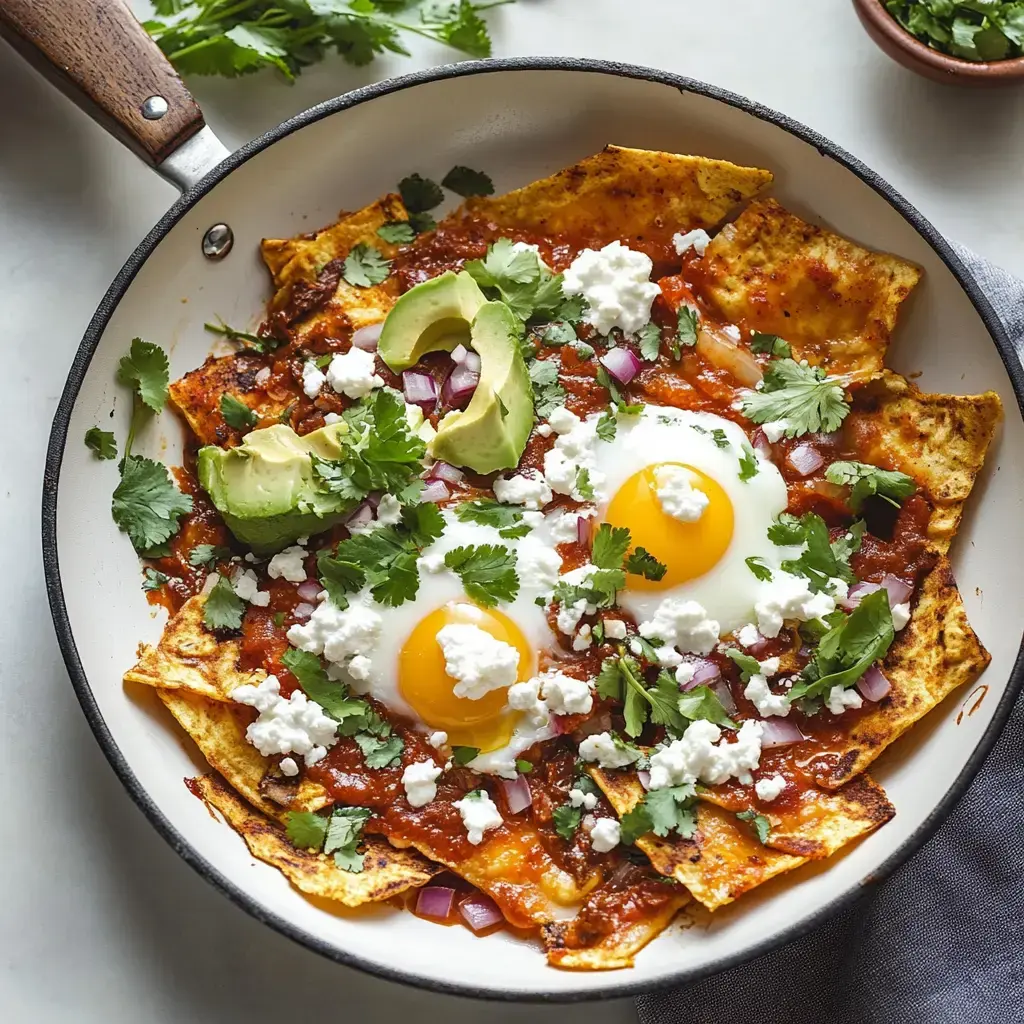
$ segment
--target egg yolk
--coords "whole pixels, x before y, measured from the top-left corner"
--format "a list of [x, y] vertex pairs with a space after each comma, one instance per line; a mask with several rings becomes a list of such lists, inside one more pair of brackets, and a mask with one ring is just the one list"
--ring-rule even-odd
[[484, 609], [469, 603], [453, 602], [439, 608], [422, 619], [409, 636], [399, 654], [399, 691], [424, 724], [448, 732], [449, 744], [475, 747], [483, 751], [498, 749], [509, 741], [518, 717], [507, 708], [507, 688], [492, 690], [479, 699], [457, 697], [452, 690], [457, 681], [447, 674], [445, 657], [437, 638], [438, 632], [447, 625], [460, 624], [474, 625], [496, 639], [515, 647], [519, 654], [517, 681], [524, 681], [535, 675], [536, 659], [521, 631], [511, 619], [496, 609]]
[[[615, 494], [604, 518], [609, 524], [629, 527], [633, 549], [641, 546], [669, 568], [658, 582], [632, 573], [627, 578], [627, 587], [636, 590], [656, 590], [669, 588], [702, 576], [716, 565], [729, 547], [734, 529], [733, 506], [727, 494], [715, 480], [695, 468], [679, 463], [659, 463], [648, 466], [631, 476]], [[658, 497], [656, 473], [661, 466], [680, 466], [689, 473], [691, 486], [705, 494], [709, 501], [700, 518], [693, 522], [681, 521], [664, 512]]]

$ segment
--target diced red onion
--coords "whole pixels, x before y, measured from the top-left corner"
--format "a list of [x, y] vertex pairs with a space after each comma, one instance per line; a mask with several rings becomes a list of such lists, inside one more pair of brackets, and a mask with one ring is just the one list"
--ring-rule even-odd
[[773, 717], [761, 722], [762, 729], [761, 744], [762, 749], [771, 749], [801, 742], [806, 738], [795, 724], [783, 718]]
[[461, 344], [459, 344], [450, 354], [453, 361], [460, 364], [464, 362], [469, 351], [467, 347]]
[[912, 586], [892, 575], [884, 575], [880, 585], [888, 591], [890, 607], [894, 607], [898, 604], [904, 603], [908, 601], [913, 591]]
[[800, 444], [791, 450], [787, 457], [787, 462], [794, 471], [805, 477], [814, 473], [824, 465], [824, 458], [812, 445]]
[[599, 360], [613, 378], [619, 383], [624, 385], [629, 383], [636, 375], [642, 365], [639, 359], [630, 349], [620, 346], [611, 349], [601, 356]]
[[532, 795], [526, 775], [518, 774], [515, 780], [501, 780], [500, 784], [505, 796], [510, 813], [517, 814], [532, 804]]
[[456, 467], [442, 461], [436, 461], [430, 468], [425, 476], [425, 480], [430, 481], [437, 480], [441, 480], [447, 483], [454, 484], [460, 483], [464, 477], [464, 472]]
[[426, 886], [420, 890], [417, 898], [416, 909], [417, 914], [439, 920], [446, 920], [450, 915], [456, 893], [454, 889], [442, 886]]
[[731, 689], [724, 679], [712, 685], [712, 688], [727, 714], [735, 714], [737, 710], [737, 706], [733, 698]]
[[488, 929], [504, 921], [504, 917], [497, 905], [487, 896], [481, 893], [475, 893], [462, 901], [459, 906], [459, 911], [464, 920], [474, 932], [479, 933]]
[[721, 669], [715, 662], [705, 659], [701, 659], [692, 663], [695, 665], [695, 672], [693, 678], [687, 686], [690, 688], [700, 685], [712, 683], [721, 677]]
[[891, 685], [889, 681], [877, 665], [873, 665], [856, 684], [856, 688], [867, 701], [877, 702], [884, 698], [891, 690]]
[[646, 770], [641, 770], [637, 772], [638, 780], [646, 792], [650, 787], [651, 777], [650, 772]]
[[303, 622], [307, 621], [312, 615], [315, 610], [315, 605], [306, 602], [302, 602], [293, 609], [292, 615], [296, 621]]
[[366, 326], [357, 329], [352, 336], [351, 343], [353, 347], [367, 351], [377, 351], [379, 339], [383, 328], [383, 322]]
[[452, 351], [451, 356], [452, 360], [457, 364], [463, 365], [475, 372], [479, 372], [482, 364], [479, 354], [460, 344]]
[[456, 364], [442, 385], [441, 394], [442, 403], [446, 408], [459, 409], [463, 408], [468, 404], [474, 393], [479, 382], [480, 376], [479, 370], [471, 369], [467, 362], [462, 364]]
[[361, 503], [345, 522], [346, 527], [350, 530], [368, 525], [374, 518], [374, 510], [370, 502], [367, 500]]
[[[605, 710], [593, 716], [576, 727], [571, 733], [571, 737], [577, 744], [588, 736], [608, 731], [611, 727], [611, 716], [609, 711]], [[562, 716], [553, 716], [552, 723], [557, 730], [562, 720]]]
[[754, 433], [751, 440], [753, 448], [765, 458], [770, 460], [772, 456], [772, 446], [764, 431], [759, 427]]
[[862, 599], [871, 593], [881, 589], [881, 585], [868, 582], [859, 582], [850, 587], [847, 596], [838, 600], [836, 603], [842, 608], [848, 611], [855, 609], [859, 604]]
[[437, 404], [438, 390], [435, 380], [429, 374], [408, 370], [403, 373], [403, 392], [405, 400], [408, 404], [419, 406], [426, 413], [433, 412]]
[[445, 500], [451, 495], [448, 487], [443, 480], [434, 480], [427, 483], [424, 487], [421, 493], [421, 501], [427, 503], [438, 503]]
[[577, 521], [577, 541], [580, 545], [585, 546], [589, 544], [591, 533], [591, 521], [589, 517], [582, 516], [578, 516]]
[[304, 602], [315, 602], [323, 588], [317, 579], [307, 579], [297, 587], [297, 594]]

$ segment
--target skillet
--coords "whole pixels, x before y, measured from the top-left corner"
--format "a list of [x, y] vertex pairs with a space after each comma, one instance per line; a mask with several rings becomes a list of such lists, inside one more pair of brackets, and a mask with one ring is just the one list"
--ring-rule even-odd
[[[606, 998], [691, 981], [745, 961], [815, 926], [890, 873], [927, 840], [964, 792], [1006, 720], [1024, 675], [1020, 654], [1024, 603], [1014, 560], [1024, 541], [1024, 484], [1014, 470], [1024, 456], [1024, 374], [991, 307], [951, 248], [909, 203], [853, 157], [801, 125], [738, 96], [668, 73], [597, 61], [524, 59], [466, 62], [387, 81], [318, 105], [231, 154], [216, 139], [181, 82], [118, 0], [0, 0], [0, 27], [5, 37], [183, 194], [132, 255], [100, 303], [73, 362], [52, 429], [43, 484], [43, 548], [49, 600], [59, 641], [76, 692], [98, 741], [133, 799], [185, 860], [250, 914], [327, 957], [397, 980], [483, 998], [550, 1000]], [[133, 337], [140, 335], [169, 349], [174, 377], [199, 364], [211, 348], [201, 324], [218, 318], [241, 327], [258, 319], [267, 285], [256, 255], [260, 236], [282, 237], [330, 223], [340, 208], [358, 209], [414, 170], [436, 178], [457, 162], [487, 170], [500, 191], [527, 183], [609, 143], [700, 154], [772, 168], [777, 177], [774, 193], [787, 206], [868, 246], [894, 251], [924, 267], [925, 281], [908, 305], [891, 349], [891, 364], [929, 391], [999, 391], [1007, 413], [952, 553], [970, 619], [994, 657], [978, 691], [952, 697], [882, 758], [874, 772], [898, 808], [888, 827], [825, 865], [764, 886], [702, 928], [672, 929], [643, 952], [632, 971], [586, 975], [555, 971], [529, 946], [500, 934], [482, 940], [380, 907], [342, 917], [304, 900], [274, 870], [253, 862], [235, 834], [214, 820], [181, 783], [201, 767], [156, 707], [125, 693], [120, 678], [140, 641], [156, 641], [161, 625], [139, 593], [137, 560], [108, 514], [117, 467], [95, 461], [81, 442], [86, 428], [100, 422], [124, 436], [129, 410], [119, 399], [113, 370]], [[171, 413], [156, 421], [136, 449], [174, 464], [180, 458], [181, 436]]]

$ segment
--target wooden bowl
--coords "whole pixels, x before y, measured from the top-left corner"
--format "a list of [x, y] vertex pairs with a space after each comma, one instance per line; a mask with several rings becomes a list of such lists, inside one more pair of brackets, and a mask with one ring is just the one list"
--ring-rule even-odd
[[853, 0], [856, 11], [862, 24], [873, 41], [889, 56], [903, 66], [934, 81], [957, 85], [987, 87], [1008, 85], [1024, 80], [1024, 57], [988, 62], [977, 62], [950, 56], [933, 49], [910, 34], [889, 14], [880, 0]]

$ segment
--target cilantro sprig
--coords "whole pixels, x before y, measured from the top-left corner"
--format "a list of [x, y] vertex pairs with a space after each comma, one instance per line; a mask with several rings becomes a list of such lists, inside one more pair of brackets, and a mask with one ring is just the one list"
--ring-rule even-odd
[[[561, 838], [568, 842], [572, 841], [586, 812], [583, 806], [573, 806], [570, 801], [554, 809], [552, 817], [556, 832]], [[596, 796], [600, 796], [600, 791], [589, 775], [584, 774], [575, 776], [571, 789], [577, 789], [585, 795], [592, 794]]]
[[899, 507], [902, 501], [916, 493], [917, 487], [913, 478], [901, 472], [882, 469], [872, 465], [854, 461], [839, 461], [831, 464], [826, 471], [826, 480], [837, 485], [846, 485], [851, 487], [849, 505], [854, 512], [859, 511], [867, 498], [876, 495], [895, 507]]
[[240, 431], [247, 431], [253, 428], [259, 421], [259, 415], [251, 408], [229, 393], [224, 392], [220, 401], [220, 409], [222, 417], [228, 425]]
[[832, 578], [838, 578], [849, 584], [855, 582], [856, 578], [849, 564], [849, 558], [859, 550], [865, 528], [864, 521], [856, 521], [834, 542], [830, 540], [830, 533], [823, 519], [814, 513], [808, 513], [799, 518], [784, 512], [768, 530], [768, 539], [779, 545], [805, 545], [798, 558], [785, 560], [780, 565], [785, 572], [806, 577], [813, 592], [830, 592]]
[[370, 809], [362, 807], [336, 807], [330, 815], [326, 816], [311, 812], [288, 812], [285, 817], [287, 837], [297, 849], [303, 849], [332, 854], [336, 865], [342, 870], [354, 873], [362, 872], [364, 865], [364, 853], [359, 851], [364, 827], [371, 815]]
[[849, 412], [841, 378], [827, 377], [823, 369], [799, 363], [790, 358], [775, 358], [770, 361], [765, 369], [762, 389], [747, 392], [742, 401], [741, 410], [749, 419], [758, 424], [783, 420], [786, 424], [785, 435], [791, 437], [820, 431], [831, 432], [838, 428]]
[[750, 347], [752, 353], [759, 354], [767, 354], [773, 357], [782, 358], [791, 358], [792, 352], [789, 343], [776, 335], [756, 332], [752, 335]]
[[246, 604], [236, 593], [229, 578], [221, 574], [216, 583], [208, 594], [203, 607], [203, 623], [206, 628], [212, 630], [226, 629], [235, 630], [241, 628]]
[[204, 323], [204, 327], [207, 331], [224, 336], [230, 341], [238, 342], [244, 348], [263, 354], [272, 352], [283, 343], [280, 339], [270, 336], [259, 336], [250, 332], [241, 331], [231, 327], [222, 321], [215, 324], [210, 322]]
[[346, 282], [355, 287], [368, 287], [382, 283], [390, 273], [391, 261], [385, 258], [379, 249], [362, 242], [354, 246], [345, 257], [343, 267], [343, 277]]
[[305, 68], [322, 60], [333, 50], [350, 64], [361, 66], [371, 63], [378, 54], [391, 53], [409, 55], [401, 39], [405, 33], [420, 36], [449, 46], [474, 58], [491, 56], [491, 40], [481, 12], [512, 0], [488, 0], [479, 4], [468, 0], [422, 3], [411, 0], [290, 0], [285, 5], [269, 0], [195, 0], [191, 4], [180, 0], [155, 0], [155, 17], [144, 22], [144, 26], [179, 73], [236, 77], [272, 66], [290, 82]]
[[492, 499], [479, 499], [461, 504], [455, 508], [456, 517], [462, 522], [476, 523], [496, 528], [502, 538], [512, 539], [524, 536], [530, 531], [530, 527], [523, 521], [523, 508], [502, 503]]
[[745, 822], [749, 822], [753, 827], [759, 841], [763, 844], [767, 843], [771, 835], [771, 821], [764, 815], [751, 808], [736, 814], [737, 819]]
[[696, 830], [696, 791], [692, 783], [649, 791], [636, 806], [621, 818], [621, 841], [629, 846], [644, 835], [651, 833], [663, 838], [674, 832], [682, 839], [690, 839]]
[[457, 547], [445, 554], [445, 565], [459, 576], [467, 596], [480, 605], [491, 607], [502, 601], [511, 602], [518, 596], [520, 583], [516, 568], [516, 555], [505, 545], [484, 544]]
[[88, 429], [84, 436], [84, 444], [101, 460], [111, 460], [117, 458], [117, 444], [113, 432], [101, 430], [99, 427], [95, 426]]
[[530, 359], [528, 363], [528, 370], [533, 389], [535, 413], [538, 419], [544, 419], [556, 408], [565, 404], [566, 392], [559, 380], [559, 363], [553, 360]]

